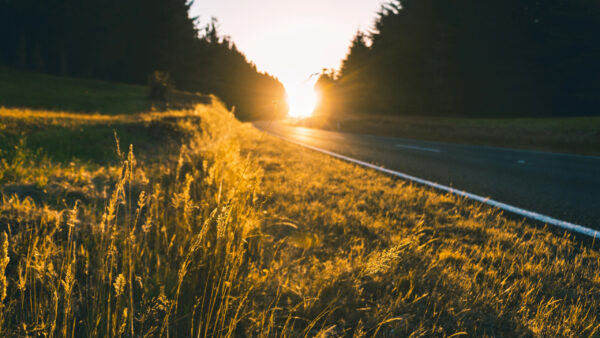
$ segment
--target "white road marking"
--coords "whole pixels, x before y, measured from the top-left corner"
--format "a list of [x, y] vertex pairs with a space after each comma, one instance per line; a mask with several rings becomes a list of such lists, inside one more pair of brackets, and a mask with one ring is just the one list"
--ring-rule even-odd
[[564, 229], [580, 234], [589, 236], [595, 238], [600, 237], [600, 231], [595, 230], [579, 225], [557, 219], [552, 217], [527, 210], [464, 191], [459, 190], [433, 182], [382, 167], [377, 166], [372, 164], [316, 147], [298, 142], [273, 133], [267, 132], [271, 135], [291, 143], [329, 155], [336, 158], [340, 159], [366, 167], [395, 176], [411, 181], [419, 183], [433, 188], [477, 201], [515, 214], [529, 218]]
[[402, 144], [396, 144], [396, 147], [405, 148], [409, 149], [426, 151], [439, 153], [442, 150], [438, 149], [430, 148], [415, 146], [406, 145]]

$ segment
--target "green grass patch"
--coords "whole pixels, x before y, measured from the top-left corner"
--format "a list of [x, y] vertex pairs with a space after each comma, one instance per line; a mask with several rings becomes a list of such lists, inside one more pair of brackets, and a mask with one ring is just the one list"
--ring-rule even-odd
[[18, 145], [30, 152], [41, 152], [52, 160], [64, 163], [68, 163], [74, 160], [93, 162], [97, 164], [116, 164], [119, 160], [116, 143], [119, 139], [119, 146], [126, 150], [131, 144], [137, 149], [146, 151], [157, 150], [173, 142], [182, 135], [175, 128], [178, 119], [183, 117], [162, 113], [150, 113], [130, 115], [85, 115], [0, 108], [0, 149], [6, 149], [5, 153], [9, 154], [11, 149]]
[[124, 114], [129, 114], [143, 112], [151, 110], [152, 104], [148, 99], [149, 90], [147, 86], [131, 85], [104, 81], [63, 77], [14, 70], [0, 67], [0, 106], [11, 107], [26, 107], [36, 109], [85, 113]]
[[153, 126], [146, 126], [141, 123], [132, 123], [122, 124], [117, 123], [100, 125], [71, 127], [54, 127], [31, 131], [27, 135], [0, 133], [0, 148], [9, 149], [24, 139], [24, 146], [31, 151], [41, 151], [52, 160], [67, 163], [74, 160], [89, 161], [99, 164], [117, 163], [119, 159], [117, 154], [116, 141], [118, 139], [121, 147], [126, 150], [130, 144], [136, 149], [148, 150], [160, 148], [166, 143], [171, 142], [176, 133], [169, 134], [165, 129], [158, 129]]

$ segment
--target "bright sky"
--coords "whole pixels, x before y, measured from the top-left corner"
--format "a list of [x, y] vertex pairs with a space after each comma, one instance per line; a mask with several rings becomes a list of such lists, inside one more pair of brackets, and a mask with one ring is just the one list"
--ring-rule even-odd
[[316, 76], [307, 81], [311, 74], [320, 72], [324, 68], [339, 68], [340, 63], [346, 54], [351, 41], [357, 30], [369, 31], [383, 0], [211, 0], [196, 0], [191, 10], [191, 16], [200, 16], [201, 25], [208, 23], [211, 17], [216, 17], [219, 21], [221, 35], [228, 35], [237, 46], [261, 71], [265, 71], [279, 78], [285, 86], [289, 96], [291, 115], [309, 115], [315, 103], [314, 93], [312, 89]]

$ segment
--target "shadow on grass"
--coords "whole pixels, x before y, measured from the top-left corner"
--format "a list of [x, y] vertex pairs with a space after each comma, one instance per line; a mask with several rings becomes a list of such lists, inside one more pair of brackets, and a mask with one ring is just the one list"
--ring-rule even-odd
[[53, 126], [49, 128], [42, 127], [24, 134], [0, 134], [0, 146], [4, 149], [13, 149], [21, 138], [25, 138], [25, 147], [29, 150], [35, 152], [39, 151], [54, 161], [66, 163], [76, 160], [95, 163], [101, 165], [117, 163], [119, 159], [117, 149], [115, 134], [118, 136], [121, 152], [127, 152], [131, 143], [137, 152], [141, 154], [152, 151], [182, 137], [174, 128], [169, 128], [160, 122], [152, 122], [146, 125], [142, 123], [127, 123], [111, 125], [87, 125], [71, 127], [59, 126]]
[[103, 81], [62, 77], [18, 71], [4, 68], [0, 68], [0, 106], [19, 108], [25, 107], [35, 109], [84, 113], [123, 114], [130, 114], [151, 111], [152, 103], [148, 98], [148, 88], [144, 86], [115, 83]]

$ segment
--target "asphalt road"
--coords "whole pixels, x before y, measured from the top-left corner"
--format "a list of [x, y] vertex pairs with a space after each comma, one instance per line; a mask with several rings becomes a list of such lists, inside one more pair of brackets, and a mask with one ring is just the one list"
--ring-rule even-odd
[[454, 144], [388, 137], [357, 134], [342, 133], [284, 125], [280, 123], [259, 122], [254, 124], [258, 128], [278, 136], [340, 154], [424, 179], [486, 197], [521, 208], [594, 229], [600, 229], [600, 157], [561, 154], [481, 146]]

